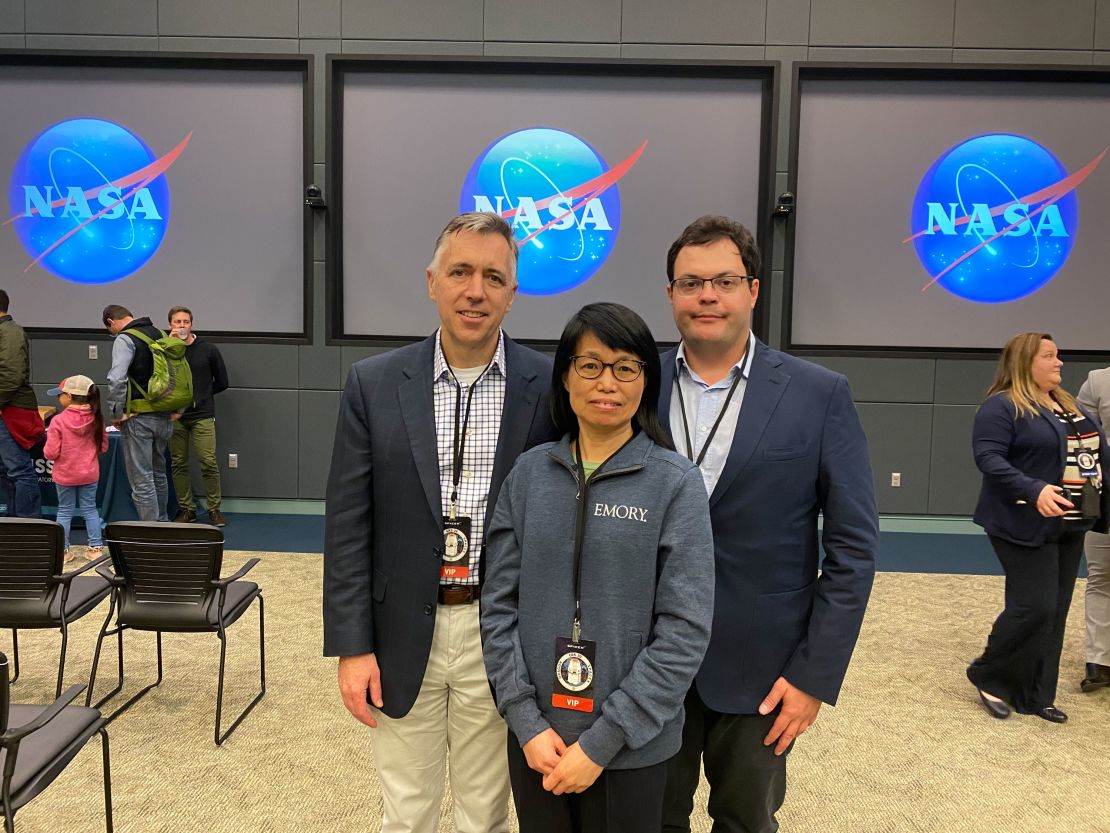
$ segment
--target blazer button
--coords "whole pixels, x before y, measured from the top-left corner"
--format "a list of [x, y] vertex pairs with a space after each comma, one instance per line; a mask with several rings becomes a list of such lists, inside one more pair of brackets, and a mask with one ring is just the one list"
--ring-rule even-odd
[[432, 611], [432, 607], [429, 603], [424, 606], [424, 614], [427, 615], [431, 615]]

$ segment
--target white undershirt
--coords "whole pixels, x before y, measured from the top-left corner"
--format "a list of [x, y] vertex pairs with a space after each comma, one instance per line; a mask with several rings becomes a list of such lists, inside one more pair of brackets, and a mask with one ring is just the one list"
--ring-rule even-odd
[[467, 368], [459, 368], [451, 366], [451, 370], [460, 383], [468, 387], [474, 383], [480, 376], [487, 366], [482, 366]]

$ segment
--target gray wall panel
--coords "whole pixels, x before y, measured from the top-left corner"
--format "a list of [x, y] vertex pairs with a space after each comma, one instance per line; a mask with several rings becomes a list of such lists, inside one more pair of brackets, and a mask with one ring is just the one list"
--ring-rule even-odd
[[778, 44], [807, 44], [809, 40], [809, 29], [811, 0], [773, 0], [767, 4], [766, 30], [766, 41], [767, 45]]
[[942, 404], [979, 405], [985, 398], [986, 392], [992, 381], [997, 367], [997, 359], [989, 360], [952, 360], [942, 359], [937, 361], [935, 403]]
[[[299, 393], [294, 390], [247, 390], [234, 388], [220, 394], [218, 406], [218, 451], [224, 495], [228, 497], [281, 498], [296, 499], [298, 495], [297, 445], [299, 438]], [[229, 453], [239, 454], [238, 469], [228, 469]]]
[[573, 58], [621, 58], [621, 48], [618, 43], [552, 43], [530, 42], [498, 42], [486, 41], [483, 53], [488, 56], [507, 56]]
[[809, 49], [809, 61], [842, 61], [848, 63], [875, 62], [906, 62], [943, 63], [952, 61], [952, 49], [947, 47], [926, 48], [904, 47], [841, 47], [813, 46]]
[[28, 33], [26, 37], [26, 48], [32, 50], [94, 50], [154, 52], [158, 50], [158, 38], [153, 36], [78, 35], [54, 34], [38, 34]]
[[338, 412], [340, 396], [338, 392], [323, 392], [301, 391], [299, 398], [299, 439], [298, 448], [299, 482], [299, 498], [304, 499], [323, 499], [326, 495], [326, 487]]
[[299, 34], [301, 38], [341, 38], [341, 27], [342, 0], [299, 0]]
[[264, 388], [296, 390], [299, 382], [298, 361], [298, 347], [293, 345], [218, 343], [226, 365], [231, 385], [237, 388]]
[[[879, 512], [884, 513], [907, 514], [926, 514], [928, 505], [930, 453], [933, 407], [928, 405], [892, 404], [860, 404], [858, 408], [861, 422], [867, 436]], [[891, 487], [891, 472], [901, 473], [901, 487]]]
[[936, 405], [933, 410], [931, 461], [928, 512], [932, 514], [953, 515], [969, 515], [973, 512], [980, 488], [981, 476], [974, 462], [971, 445], [972, 427], [976, 406], [948, 406]]
[[[313, 121], [313, 153], [314, 162], [319, 163], [314, 170], [314, 180], [322, 189], [325, 185], [323, 174], [326, 155], [326, 84], [327, 68], [326, 55], [340, 53], [341, 49], [341, 41], [337, 39], [314, 40], [302, 39], [299, 43], [299, 53], [313, 55], [313, 102], [314, 106]], [[314, 250], [314, 258], [321, 261], [324, 257], [323, 249]], [[322, 226], [325, 213], [317, 212], [318, 224]]]
[[484, 38], [493, 41], [527, 41], [570, 42], [584, 40], [597, 43], [616, 42], [621, 38], [621, 0], [567, 0], [561, 3], [552, 3], [545, 0], [485, 0], [484, 15]]
[[449, 4], [437, 0], [346, 0], [342, 5], [342, 33], [344, 38], [367, 39], [475, 40], [480, 42], [483, 37], [483, 0], [455, 0]]
[[879, 46], [952, 46], [955, 0], [934, 0], [928, 3], [917, 0], [887, 0], [878, 4], [872, 0], [812, 0], [810, 27], [810, 45]]
[[1095, 18], [1095, 0], [1070, 0], [1066, 2], [1046, 3], [1041, 0], [961, 0], [956, 7], [954, 45], [958, 47], [1065, 49], [1092, 49]]
[[117, 35], [158, 35], [158, 12], [157, 3], [150, 0], [86, 0], [80, 3], [69, 0], [34, 0], [25, 4], [26, 31], [30, 33], [71, 34], [94, 35], [98, 34]]
[[342, 383], [339, 372], [340, 366], [341, 348], [335, 346], [303, 345], [298, 348], [299, 358], [299, 385], [302, 390], [326, 390], [335, 391], [339, 389]]
[[623, 0], [621, 38], [627, 43], [763, 44], [765, 37], [766, 0], [689, 0], [679, 8], [669, 0]]
[[481, 40], [467, 41], [392, 40], [345, 39], [342, 42], [342, 52], [346, 54], [415, 55], [450, 55], [477, 56], [483, 54], [483, 44]]
[[1097, 49], [1110, 49], [1110, 0], [1097, 0], [1094, 30], [1094, 47]]
[[761, 46], [733, 45], [665, 44], [646, 44], [624, 43], [621, 47], [621, 58], [652, 60], [656, 59], [709, 60], [733, 60], [737, 61], [762, 60], [765, 55], [765, 48]]
[[159, 38], [159, 47], [162, 51], [177, 52], [226, 53], [256, 53], [293, 54], [298, 52], [298, 42], [293, 38], [247, 38], [231, 37], [225, 38], [197, 36], [164, 36]]
[[0, 34], [0, 49], [21, 49], [25, 48], [26, 42], [26, 36], [21, 34]]
[[955, 62], [1005, 64], [1042, 64], [1046, 65], [1067, 64], [1090, 65], [1092, 61], [1091, 51], [1033, 50], [973, 49], [955, 49], [953, 54]]
[[298, 0], [237, 0], [231, 3], [224, 0], [158, 0], [158, 33], [165, 36], [263, 37], [295, 38], [299, 35]]
[[[110, 366], [112, 342], [109, 338], [91, 337], [85, 340], [33, 338], [30, 345], [31, 361], [31, 379], [33, 383], [55, 385], [63, 378], [73, 375], [86, 375], [99, 385], [105, 384]], [[90, 344], [97, 345], [98, 358], [94, 360], [88, 358], [88, 348]], [[107, 392], [102, 390], [102, 396]]]
[[850, 357], [804, 357], [809, 360], [843, 374], [847, 377], [851, 386], [853, 399], [858, 402], [931, 403], [933, 399], [935, 361], [930, 359], [872, 358]]
[[25, 0], [0, 0], [0, 32], [9, 33], [22, 33], [26, 32], [25, 17]]
[[1063, 387], [1073, 395], [1077, 394], [1081, 385], [1085, 382], [1090, 371], [1107, 366], [1101, 362], [1092, 362], [1066, 361], [1062, 370]]

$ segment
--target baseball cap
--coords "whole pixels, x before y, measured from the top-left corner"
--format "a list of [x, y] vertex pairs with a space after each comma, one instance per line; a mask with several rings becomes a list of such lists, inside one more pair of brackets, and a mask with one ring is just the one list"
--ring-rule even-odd
[[75, 375], [64, 379], [60, 382], [58, 387], [47, 390], [47, 396], [56, 396], [63, 392], [68, 394], [84, 396], [88, 395], [89, 391], [95, 384], [89, 377], [82, 375]]

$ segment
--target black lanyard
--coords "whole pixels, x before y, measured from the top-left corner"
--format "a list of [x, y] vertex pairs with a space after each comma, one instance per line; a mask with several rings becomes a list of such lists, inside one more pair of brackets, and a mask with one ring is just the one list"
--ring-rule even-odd
[[1070, 433], [1067, 434], [1068, 439], [1075, 439], [1077, 443], [1077, 447], [1076, 452], [1089, 452], [1093, 450], [1086, 448], [1077, 424], [1071, 412], [1065, 410], [1058, 413], [1059, 416], [1066, 420], [1070, 427], [1075, 432], [1074, 436]]
[[462, 408], [462, 386], [443, 353], [441, 344], [441, 352], [447, 370], [456, 386], [456, 405], [454, 413], [454, 423], [452, 469], [452, 489], [449, 506], [450, 518], [456, 518], [458, 488], [461, 480], [466, 434], [474, 390], [479, 382], [484, 378], [496, 357], [496, 351], [493, 357], [468, 389], [465, 410], [462, 420], [460, 432], [460, 412]]
[[[740, 369], [728, 391], [726, 399], [710, 431], [700, 452], [695, 461], [692, 445], [692, 440], [688, 423], [681, 383], [681, 370], [675, 377], [686, 443], [686, 456], [700, 468], [713, 439], [722, 421], [740, 381], [743, 377], [743, 373]], [[740, 367], [742, 369], [748, 353], [749, 342], [740, 361]]]

